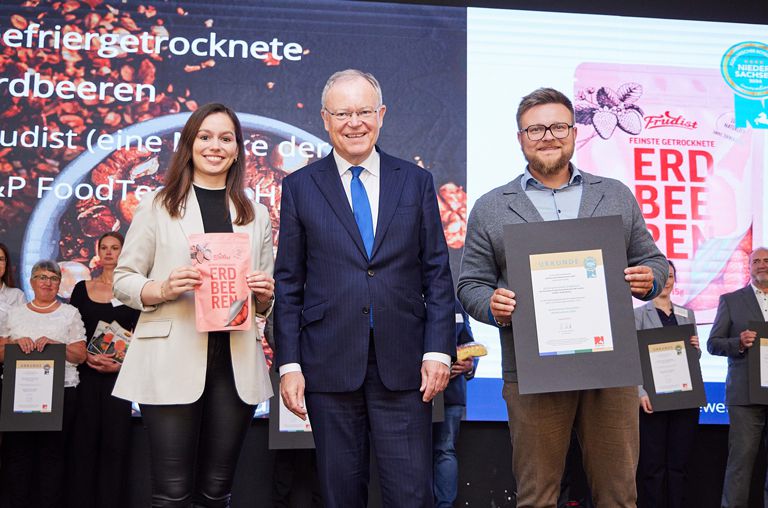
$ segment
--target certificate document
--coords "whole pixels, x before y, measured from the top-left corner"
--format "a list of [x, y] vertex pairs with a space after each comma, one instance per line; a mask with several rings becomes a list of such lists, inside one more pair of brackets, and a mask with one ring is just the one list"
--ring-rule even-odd
[[602, 249], [529, 255], [539, 354], [541, 356], [608, 351], [614, 350]]
[[54, 365], [52, 360], [16, 360], [16, 377], [13, 408], [13, 413], [50, 413], [53, 405]]
[[311, 432], [312, 430], [309, 418], [303, 420], [290, 411], [284, 403], [281, 397], [275, 397], [272, 401], [272, 403], [279, 403], [279, 432]]
[[768, 338], [762, 338], [762, 336], [759, 340], [760, 364], [760, 386], [768, 389]]
[[648, 345], [651, 368], [656, 393], [661, 394], [688, 391], [693, 389], [686, 350], [684, 341], [673, 341], [675, 342], [657, 343]]

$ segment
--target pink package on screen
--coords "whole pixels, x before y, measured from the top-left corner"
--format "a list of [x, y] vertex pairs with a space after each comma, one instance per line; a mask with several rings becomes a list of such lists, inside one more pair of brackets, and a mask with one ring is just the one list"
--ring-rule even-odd
[[749, 277], [747, 258], [753, 244], [761, 240], [752, 236], [762, 229], [762, 174], [765, 157], [764, 139], [749, 129], [736, 128], [733, 93], [725, 84], [718, 68], [706, 69], [680, 67], [595, 63], [583, 63], [576, 69], [574, 98], [577, 155], [577, 166], [586, 171], [621, 180], [633, 191], [649, 229], [662, 252], [675, 263], [677, 279], [673, 300], [695, 310], [699, 321], [713, 319], [720, 294], [743, 287]]
[[196, 327], [199, 332], [217, 331], [249, 330], [251, 326], [251, 293], [247, 285], [246, 278], [251, 266], [250, 237], [244, 233], [206, 233], [189, 235], [191, 261], [193, 266], [199, 270], [202, 276], [202, 284], [195, 290], [195, 305]]

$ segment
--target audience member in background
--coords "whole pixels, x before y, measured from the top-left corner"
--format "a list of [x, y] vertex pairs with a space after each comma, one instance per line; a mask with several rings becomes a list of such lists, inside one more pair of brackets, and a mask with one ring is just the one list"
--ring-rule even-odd
[[[5, 320], [5, 313], [8, 308], [21, 304], [25, 302], [25, 297], [22, 291], [15, 287], [13, 268], [8, 247], [4, 244], [0, 242], [0, 324]], [[0, 378], [0, 401], [2, 392], [2, 381]], [[2, 435], [0, 432], [0, 444], [2, 441]]]
[[[699, 408], [694, 408], [655, 412], [645, 389], [641, 385], [639, 389], [640, 417], [640, 451], [637, 478], [639, 507], [646, 508], [666, 507], [671, 508], [682, 508], [685, 489], [688, 462], [695, 442], [698, 424]], [[660, 294], [650, 302], [635, 309], [635, 323], [638, 330], [690, 324], [696, 325], [693, 310], [672, 304], [671, 297], [676, 277], [676, 271], [673, 263], [669, 260], [669, 273], [667, 281]], [[690, 342], [700, 354], [698, 333], [690, 337]]]
[[[749, 395], [748, 354], [760, 354], [760, 348], [750, 352], [756, 341], [756, 330], [749, 330], [749, 321], [768, 321], [768, 247], [758, 247], [749, 256], [750, 282], [746, 287], [721, 296], [716, 314], [707, 344], [708, 351], [712, 354], [728, 357], [728, 368], [726, 380], [726, 402], [730, 419], [728, 451], [728, 456], [721, 503], [722, 508], [747, 507], [752, 471], [761, 442], [766, 434], [768, 418], [768, 405], [751, 404]], [[764, 490], [764, 505], [768, 507], [768, 474]]]
[[251, 269], [246, 277], [255, 313], [264, 314], [271, 312], [274, 284], [271, 274], [273, 267], [272, 231], [268, 210], [262, 205], [249, 200], [243, 188], [246, 164], [241, 124], [233, 111], [222, 104], [207, 104], [193, 112], [182, 130], [177, 151], [173, 154], [162, 191], [145, 195], [137, 207], [115, 272], [114, 293], [123, 303], [142, 312], [113, 393], [117, 397], [138, 402], [149, 436], [153, 507], [229, 507], [235, 471], [242, 444], [251, 423], [256, 405], [273, 395], [258, 327], [253, 323], [249, 330], [200, 332], [196, 331], [194, 291], [202, 281], [201, 273], [190, 264], [189, 235], [197, 233], [246, 233], [250, 237]]
[[24, 303], [25, 299], [23, 292], [19, 289], [15, 287], [13, 267], [8, 247], [4, 244], [0, 242], [0, 312], [4, 312], [10, 307]]
[[[434, 424], [433, 432], [434, 484], [435, 508], [447, 508], [452, 507], [457, 496], [458, 486], [458, 460], [456, 454], [456, 446], [458, 439], [460, 425], [466, 405], [466, 384], [468, 380], [473, 378], [477, 363], [475, 359], [471, 358], [454, 362], [450, 372], [450, 380], [444, 392], [444, 421]], [[455, 300], [455, 333], [457, 345], [465, 344], [473, 341], [473, 337], [468, 316], [461, 306], [460, 302]]]
[[34, 351], [42, 352], [48, 344], [66, 344], [66, 359], [64, 379], [64, 411], [62, 431], [33, 432], [29, 431], [4, 433], [2, 453], [3, 479], [0, 497], [8, 508], [47, 508], [64, 506], [65, 479], [68, 465], [66, 458], [67, 443], [71, 435], [76, 405], [76, 388], [79, 379], [76, 366], [85, 360], [86, 352], [84, 327], [78, 310], [70, 305], [59, 302], [57, 297], [61, 276], [59, 267], [54, 261], [40, 261], [33, 266], [30, 281], [35, 297], [27, 304], [9, 308], [4, 324], [0, 324], [0, 362], [4, 361], [6, 345], [17, 344], [26, 355]]
[[[271, 499], [273, 508], [289, 508], [293, 507], [308, 508], [323, 508], [322, 496], [320, 491], [315, 448], [309, 449], [274, 449], [274, 456]], [[270, 316], [265, 325], [264, 335], [270, 347], [275, 352], [273, 316]], [[269, 403], [280, 404], [279, 398], [275, 398]], [[277, 372], [277, 367], [273, 363], [272, 368]]]
[[[72, 476], [76, 481], [71, 482], [68, 500], [70, 508], [80, 508], [121, 507], [127, 500], [126, 489], [129, 476], [128, 463], [131, 435], [131, 402], [113, 397], [112, 392], [121, 364], [115, 358], [115, 354], [94, 354], [89, 351], [85, 363], [79, 366], [80, 381], [78, 392], [75, 429], [73, 433]], [[100, 321], [109, 324], [115, 321], [125, 330], [132, 331], [138, 319], [139, 311], [131, 308], [114, 299], [112, 286], [114, 273], [124, 240], [120, 233], [110, 232], [103, 235], [98, 241], [98, 256], [102, 271], [95, 279], [76, 283], [69, 303], [79, 310], [85, 326], [86, 337], [91, 340]]]

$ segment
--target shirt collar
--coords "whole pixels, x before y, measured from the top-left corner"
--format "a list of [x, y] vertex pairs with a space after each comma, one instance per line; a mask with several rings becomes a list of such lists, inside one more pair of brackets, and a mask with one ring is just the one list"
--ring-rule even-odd
[[[530, 172], [527, 165], [521, 180], [522, 190], [527, 190], [529, 185], [537, 189], [549, 189], [536, 179]], [[560, 189], [577, 185], [580, 185], [583, 179], [582, 175], [576, 166], [572, 164], [569, 164], [569, 168], [571, 175], [568, 183], [560, 187]]]
[[768, 297], [768, 291], [765, 291], [761, 289], [756, 286], [750, 281], [750, 284], [754, 291], [757, 297]]
[[[362, 163], [357, 165], [368, 171], [375, 176], [378, 176], [380, 165], [380, 157], [378, 152], [375, 148], [366, 159]], [[342, 175], [354, 165], [344, 159], [334, 149], [333, 154], [334, 158], [339, 174]]]

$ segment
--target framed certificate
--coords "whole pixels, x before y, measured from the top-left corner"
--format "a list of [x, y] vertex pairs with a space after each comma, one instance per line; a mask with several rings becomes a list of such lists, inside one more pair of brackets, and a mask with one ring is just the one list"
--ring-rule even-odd
[[279, 375], [272, 370], [270, 374], [274, 395], [269, 402], [269, 449], [296, 449], [315, 448], [310, 420], [303, 421], [287, 409], [280, 394], [280, 382]]
[[754, 345], [747, 351], [749, 394], [751, 404], [768, 404], [768, 322], [748, 322], [748, 329], [758, 332]]
[[516, 293], [516, 308], [512, 315], [512, 322], [519, 388], [521, 394], [540, 393], [639, 385], [642, 380], [630, 288], [623, 276], [627, 265], [624, 229], [620, 216], [588, 218], [507, 225], [503, 227], [509, 288]]
[[688, 324], [677, 326], [671, 326], [637, 331], [644, 388], [648, 393], [654, 412], [699, 407], [706, 404], [706, 396], [699, 361], [699, 353], [690, 343], [690, 337], [696, 333], [694, 325]]
[[3, 384], [2, 405], [0, 409], [0, 431], [59, 431], [62, 427], [64, 396], [64, 376], [66, 344], [48, 344], [42, 353], [35, 351], [25, 355], [18, 345], [5, 345], [5, 358], [3, 366]]

